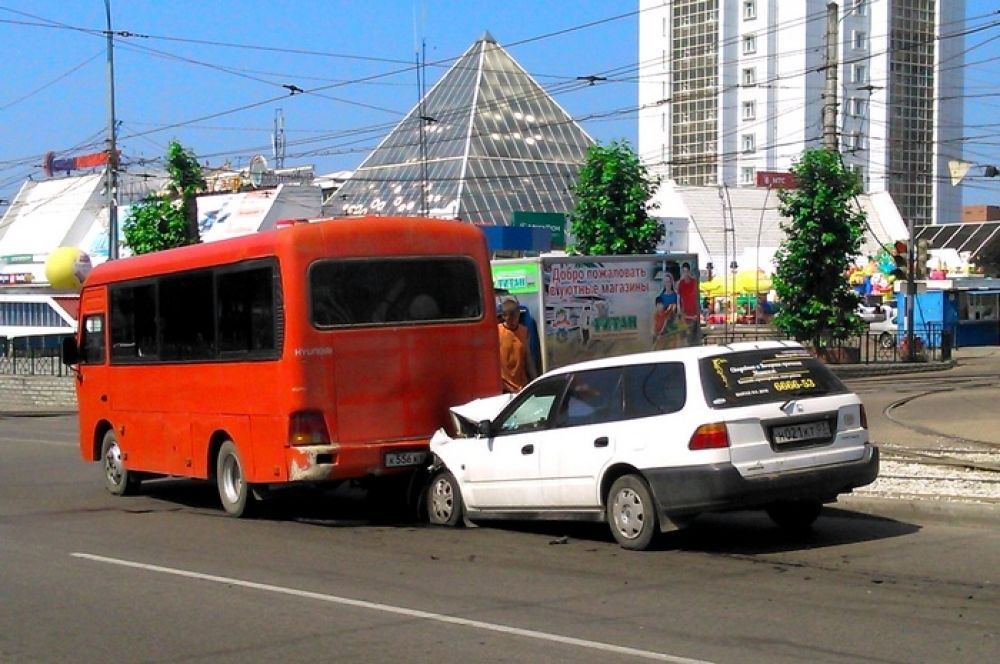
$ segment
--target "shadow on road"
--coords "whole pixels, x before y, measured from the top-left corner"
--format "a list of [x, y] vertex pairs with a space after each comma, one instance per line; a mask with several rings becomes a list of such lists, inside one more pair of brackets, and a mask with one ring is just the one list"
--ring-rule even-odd
[[[661, 535], [653, 549], [725, 554], [749, 555], [788, 552], [837, 546], [894, 538], [913, 534], [921, 530], [919, 525], [886, 518], [878, 517], [831, 507], [827, 507], [812, 529], [801, 532], [791, 532], [778, 527], [762, 512], [750, 511], [700, 515], [684, 529]], [[578, 540], [614, 543], [607, 524], [570, 522], [533, 521], [529, 522], [489, 522], [488, 527], [511, 531], [539, 534], [550, 538], [550, 544], [562, 544], [569, 540]]]
[[[750, 511], [700, 515], [684, 529], [661, 536], [655, 548], [665, 550], [751, 555], [814, 549], [888, 539], [914, 534], [920, 530], [919, 525], [828, 506], [810, 531], [792, 532], [779, 528], [761, 511]], [[410, 528], [419, 525], [415, 511], [391, 492], [382, 493], [347, 484], [332, 488], [303, 487], [276, 491], [263, 504], [257, 518], [327, 527], [397, 526]], [[483, 527], [544, 536], [553, 544], [562, 544], [570, 539], [614, 544], [607, 524], [564, 521], [489, 521]], [[213, 483], [178, 479], [162, 479], [143, 483], [142, 493], [146, 496], [225, 518]]]
[[[315, 487], [307, 486], [282, 488], [268, 493], [267, 499], [260, 503], [255, 518], [280, 521], [295, 521], [325, 526], [400, 525], [412, 526], [416, 520], [416, 508], [407, 508], [401, 498], [391, 490], [382, 492], [372, 491], [345, 483], [338, 486]], [[214, 482], [185, 479], [166, 478], [144, 481], [140, 491], [141, 495], [222, 517], [226, 516], [221, 506]]]
[[811, 529], [800, 532], [784, 530], [773, 524], [764, 512], [742, 512], [702, 515], [684, 530], [669, 534], [663, 538], [665, 546], [682, 550], [734, 554], [762, 554], [821, 548], [894, 538], [913, 534], [921, 530], [919, 525], [886, 518], [870, 516], [827, 506]]

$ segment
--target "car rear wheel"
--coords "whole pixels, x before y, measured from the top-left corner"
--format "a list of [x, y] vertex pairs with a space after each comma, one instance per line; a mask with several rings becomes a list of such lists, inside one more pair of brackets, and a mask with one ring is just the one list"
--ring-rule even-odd
[[822, 502], [815, 500], [801, 500], [776, 503], [768, 506], [766, 510], [770, 518], [779, 526], [787, 530], [800, 531], [809, 529], [819, 516], [823, 506]]
[[251, 515], [256, 505], [256, 499], [249, 484], [246, 480], [237, 448], [232, 441], [226, 440], [220, 448], [216, 464], [216, 476], [218, 492], [222, 506], [226, 513], [235, 517], [246, 517]]
[[111, 494], [119, 496], [132, 495], [138, 491], [141, 481], [138, 475], [128, 470], [124, 463], [123, 454], [113, 430], [108, 430], [103, 437], [101, 454], [106, 488]]
[[625, 475], [613, 483], [606, 500], [607, 519], [613, 535], [617, 542], [624, 548], [632, 550], [645, 550], [651, 545], [658, 529], [658, 517], [651, 493], [645, 481], [637, 475]]
[[433, 475], [426, 494], [426, 505], [429, 522], [434, 525], [451, 526], [459, 526], [463, 521], [463, 515], [464, 507], [458, 482], [450, 471], [444, 469]]

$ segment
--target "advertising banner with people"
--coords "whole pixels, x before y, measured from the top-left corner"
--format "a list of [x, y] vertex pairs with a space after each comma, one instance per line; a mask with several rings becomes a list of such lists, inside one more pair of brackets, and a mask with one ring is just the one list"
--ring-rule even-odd
[[597, 257], [575, 256], [551, 256], [494, 263], [494, 286], [515, 294], [522, 283], [515, 275], [534, 275], [529, 266], [539, 264], [541, 283], [537, 289], [523, 289], [519, 299], [537, 325], [541, 344], [542, 365], [545, 370], [588, 359], [685, 346], [700, 343], [700, 315], [697, 256], [692, 254], [669, 254], [663, 255]]

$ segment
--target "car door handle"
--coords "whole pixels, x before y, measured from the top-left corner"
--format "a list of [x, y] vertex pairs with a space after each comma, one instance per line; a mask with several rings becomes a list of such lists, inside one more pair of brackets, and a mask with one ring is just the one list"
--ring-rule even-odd
[[524, 455], [528, 455], [533, 454], [534, 450], [534, 448], [533, 444], [529, 444], [524, 446], [521, 448], [521, 453]]
[[609, 437], [600, 437], [594, 440], [594, 447], [599, 448], [607, 447], [609, 444]]

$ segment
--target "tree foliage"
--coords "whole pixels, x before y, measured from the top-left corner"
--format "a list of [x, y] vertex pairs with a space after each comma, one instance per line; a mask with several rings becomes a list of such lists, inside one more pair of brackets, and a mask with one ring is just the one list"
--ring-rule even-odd
[[862, 187], [856, 174], [846, 170], [838, 153], [825, 149], [806, 150], [791, 170], [797, 180], [797, 189], [779, 190], [780, 212], [787, 220], [781, 225], [787, 237], [776, 255], [774, 287], [784, 306], [773, 321], [779, 329], [799, 340], [810, 340], [817, 347], [823, 339], [840, 340], [864, 330], [864, 324], [857, 315], [858, 295], [851, 289], [846, 276], [849, 264], [859, 254], [866, 216], [863, 210], [853, 204]]
[[578, 202], [571, 216], [571, 229], [574, 240], [574, 252], [587, 255], [605, 255], [653, 253], [664, 232], [661, 223], [649, 215], [650, 201], [658, 186], [658, 182], [650, 176], [629, 144], [624, 141], [614, 141], [606, 145], [594, 144], [589, 149], [573, 190]]
[[138, 203], [132, 205], [129, 216], [124, 222], [122, 228], [125, 243], [135, 255], [148, 253], [199, 242], [196, 195], [205, 185], [201, 168], [193, 152], [174, 140], [168, 146], [166, 162], [169, 179], [165, 192], [150, 195]]

